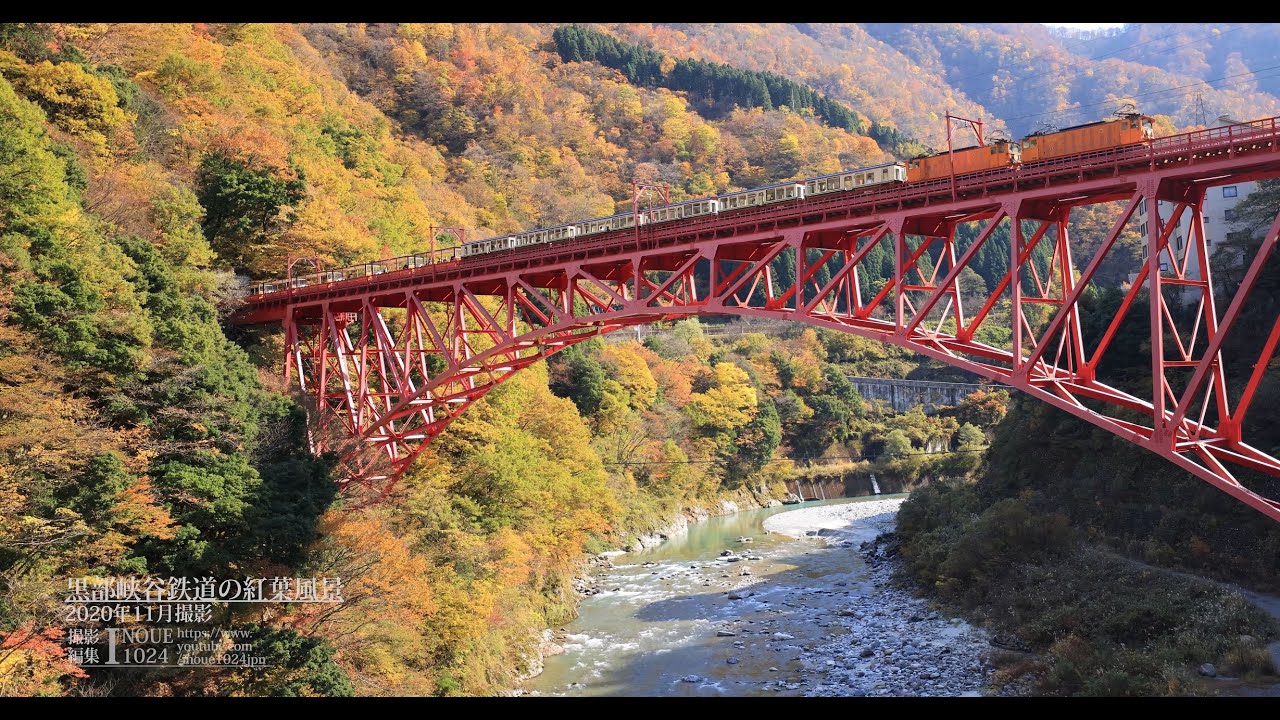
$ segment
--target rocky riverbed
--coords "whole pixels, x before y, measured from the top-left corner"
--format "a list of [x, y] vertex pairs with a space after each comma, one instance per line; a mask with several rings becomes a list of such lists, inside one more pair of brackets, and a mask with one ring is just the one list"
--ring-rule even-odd
[[902, 498], [795, 510], [766, 518], [764, 529], [796, 537], [816, 537], [830, 548], [858, 548], [867, 564], [867, 582], [875, 591], [849, 597], [843, 608], [815, 607], [816, 616], [849, 631], [801, 653], [800, 658], [816, 679], [806, 690], [805, 695], [830, 696], [977, 696], [984, 693], [990, 669], [985, 659], [991, 648], [987, 634], [981, 629], [930, 610], [927, 602], [891, 585], [893, 566], [892, 547], [876, 542], [881, 533], [891, 530]]
[[873, 539], [892, 528], [899, 498], [748, 512], [691, 525], [687, 536], [675, 538], [659, 547], [611, 557], [613, 565], [597, 574], [597, 592], [583, 602], [579, 619], [551, 634], [564, 653], [547, 659], [545, 672], [523, 687], [530, 694], [617, 695], [982, 695], [990, 670], [983, 657], [991, 648], [983, 631], [929, 610], [928, 603], [890, 585], [891, 553]]

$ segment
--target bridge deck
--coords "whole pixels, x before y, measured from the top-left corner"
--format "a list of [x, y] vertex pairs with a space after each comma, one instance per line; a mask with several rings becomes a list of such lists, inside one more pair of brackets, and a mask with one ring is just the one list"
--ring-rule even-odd
[[[1280, 142], [1275, 118], [955, 178], [895, 187], [828, 195], [459, 259], [455, 248], [403, 259], [407, 268], [321, 285], [250, 296], [232, 321], [244, 324], [282, 322], [286, 336], [286, 376], [294, 373], [313, 406], [313, 449], [340, 451], [349, 481], [386, 492], [429, 442], [464, 410], [511, 374], [574, 343], [622, 328], [681, 316], [719, 314], [802, 322], [891, 343], [1018, 389], [1164, 457], [1278, 521], [1280, 504], [1256, 490], [1265, 486], [1280, 494], [1280, 460], [1244, 442], [1245, 418], [1280, 339], [1280, 310], [1269, 335], [1257, 338], [1248, 352], [1224, 344], [1280, 237], [1280, 217], [1269, 229], [1225, 311], [1218, 311], [1201, 217], [1206, 187], [1280, 176]], [[1118, 309], [1103, 318], [1082, 296], [1138, 209], [1145, 209], [1147, 259]], [[1102, 359], [1144, 290], [1151, 361], [1151, 384], [1144, 390], [1125, 378], [1107, 382]], [[998, 227], [1008, 231], [1009, 268], [976, 309], [961, 291], [960, 276]], [[1082, 267], [1075, 264], [1081, 243], [1068, 232], [1074, 207], [1122, 200], [1122, 213]], [[865, 286], [861, 266], [875, 247], [892, 247], [895, 273], [873, 292]], [[1193, 323], [1165, 298], [1166, 286], [1196, 307]], [[1184, 211], [1193, 219], [1190, 235], [1175, 249], [1170, 241]], [[963, 222], [982, 226], [976, 239], [962, 244], [955, 233]], [[1246, 469], [1251, 488], [1227, 466]], [[383, 309], [404, 309], [388, 324]], [[1084, 330], [1106, 327], [1100, 342]], [[995, 347], [981, 337], [1007, 337]], [[1033, 253], [1048, 248], [1047, 265]], [[778, 281], [786, 258], [788, 283]], [[1225, 358], [1224, 347], [1243, 357]]]

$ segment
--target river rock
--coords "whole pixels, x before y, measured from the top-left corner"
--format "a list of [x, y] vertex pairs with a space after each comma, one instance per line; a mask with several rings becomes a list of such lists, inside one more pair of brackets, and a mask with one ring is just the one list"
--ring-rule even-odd
[[735, 665], [740, 662], [739, 658], [735, 657], [731, 657], [726, 660], [727, 664], [731, 665]]
[[682, 677], [681, 680], [687, 683], [696, 683], [701, 682], [702, 678], [697, 675], [691, 674]]
[[1211, 663], [1205, 663], [1200, 666], [1199, 671], [1200, 674], [1207, 677], [1216, 677], [1217, 673], [1215, 665]]
[[720, 630], [716, 632], [718, 637], [734, 637], [738, 634], [736, 632], [728, 630]]

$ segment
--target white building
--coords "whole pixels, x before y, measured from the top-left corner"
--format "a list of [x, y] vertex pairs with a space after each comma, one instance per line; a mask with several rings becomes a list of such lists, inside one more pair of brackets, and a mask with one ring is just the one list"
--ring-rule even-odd
[[[1257, 183], [1252, 181], [1237, 184], [1208, 187], [1202, 207], [1207, 256], [1211, 259], [1220, 248], [1231, 245], [1233, 240], [1234, 207], [1257, 188]], [[1190, 236], [1194, 213], [1189, 210], [1184, 210], [1177, 226], [1166, 247], [1161, 253], [1160, 270], [1167, 272], [1172, 271], [1174, 257], [1180, 265], [1187, 250], [1187, 243]], [[1148, 255], [1146, 240], [1148, 228], [1146, 202], [1135, 211], [1131, 224], [1136, 223], [1136, 229], [1144, 239], [1141, 256], [1142, 262], [1146, 263]], [[1186, 266], [1187, 279], [1202, 279], [1197, 254], [1192, 250]], [[1160, 216], [1167, 221], [1172, 215], [1176, 204], [1166, 201], [1159, 201]], [[1221, 127], [1238, 122], [1224, 115], [1219, 117], [1212, 127]], [[1129, 274], [1129, 283], [1135, 282], [1137, 271]]]

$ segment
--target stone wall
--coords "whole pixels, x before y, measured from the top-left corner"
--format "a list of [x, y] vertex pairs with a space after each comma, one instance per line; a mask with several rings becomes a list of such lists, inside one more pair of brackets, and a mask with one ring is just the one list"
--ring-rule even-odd
[[936, 411], [939, 407], [956, 405], [969, 395], [979, 390], [999, 389], [1004, 386], [911, 380], [857, 377], [848, 378], [854, 385], [861, 396], [867, 399], [886, 401], [896, 412], [905, 412], [917, 405], [922, 405], [926, 413], [930, 414]]

